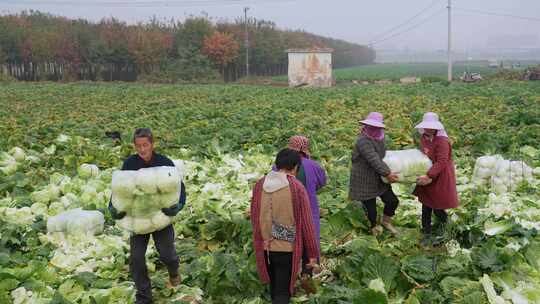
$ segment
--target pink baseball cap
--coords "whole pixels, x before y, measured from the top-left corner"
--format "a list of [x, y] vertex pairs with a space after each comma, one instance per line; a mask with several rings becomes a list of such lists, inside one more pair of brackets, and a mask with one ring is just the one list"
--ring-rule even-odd
[[369, 113], [365, 120], [360, 121], [361, 124], [367, 125], [380, 128], [385, 128], [385, 126], [383, 123], [383, 116], [381, 113], [377, 112], [372, 112], [370, 113]]

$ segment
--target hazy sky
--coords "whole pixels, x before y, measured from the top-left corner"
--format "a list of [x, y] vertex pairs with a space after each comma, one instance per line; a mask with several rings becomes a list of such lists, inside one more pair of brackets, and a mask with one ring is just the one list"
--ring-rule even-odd
[[[81, 17], [97, 21], [103, 17], [114, 16], [128, 22], [147, 21], [150, 17], [182, 19], [189, 15], [199, 15], [205, 11], [210, 17], [232, 19], [243, 15], [243, 6], [250, 6], [249, 16], [275, 21], [280, 28], [301, 29], [318, 34], [339, 38], [358, 43], [367, 44], [374, 39], [383, 39], [398, 33], [404, 33], [377, 44], [375, 48], [444, 49], [447, 43], [447, 13], [445, 9], [447, 0], [379, 0], [373, 1], [351, 0], [229, 0], [40, 0], [0, 0], [0, 12], [4, 14], [17, 12], [27, 9], [32, 9], [75, 18]], [[497, 44], [519, 48], [524, 47], [540, 47], [540, 0], [452, 0], [455, 7], [453, 20], [454, 42], [456, 49], [463, 50]], [[458, 10], [458, 8], [494, 13], [535, 18], [533, 20], [481, 15], [476, 12]], [[431, 7], [422, 14], [409, 23], [382, 37], [380, 35], [405, 22], [427, 7]]]

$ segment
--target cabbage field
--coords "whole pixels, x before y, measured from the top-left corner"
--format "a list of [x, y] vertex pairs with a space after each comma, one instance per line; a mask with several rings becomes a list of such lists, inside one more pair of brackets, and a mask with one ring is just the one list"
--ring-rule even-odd
[[[322, 271], [316, 278], [319, 293], [308, 297], [299, 288], [294, 303], [519, 304], [540, 302], [540, 144], [540, 83], [495, 81], [469, 85], [457, 84], [373, 85], [324, 89], [293, 89], [261, 86], [185, 85], [11, 83], [0, 87], [0, 303], [134, 303], [134, 287], [128, 275], [128, 232], [116, 226], [107, 210], [111, 189], [112, 173], [131, 152], [131, 134], [136, 127], [151, 127], [158, 139], [158, 151], [183, 162], [188, 204], [173, 220], [177, 236], [176, 247], [180, 256], [183, 284], [173, 290], [164, 288], [169, 275], [151, 244], [146, 257], [157, 303], [269, 303], [266, 290], [257, 277], [251, 241], [251, 224], [246, 216], [253, 182], [269, 170], [275, 153], [295, 133], [310, 137], [312, 153], [328, 172], [329, 184], [320, 192]], [[426, 249], [419, 246], [421, 205], [411, 195], [410, 186], [394, 185], [401, 202], [395, 220], [401, 235], [394, 237], [386, 232], [377, 238], [370, 235], [363, 211], [347, 200], [351, 149], [358, 131], [358, 120], [371, 111], [384, 112], [388, 148], [394, 150], [415, 148], [416, 133], [412, 129], [426, 111], [438, 112], [452, 140], [461, 207], [451, 211], [445, 245]], [[78, 208], [102, 211], [105, 221], [71, 222], [54, 233], [47, 233], [47, 219], [66, 211]], [[96, 236], [81, 232], [81, 226], [99, 227], [101, 222], [105, 232]], [[105, 133], [119, 131], [123, 138], [118, 144]], [[495, 161], [507, 161], [508, 167], [495, 168]], [[477, 157], [499, 155], [477, 161]]]

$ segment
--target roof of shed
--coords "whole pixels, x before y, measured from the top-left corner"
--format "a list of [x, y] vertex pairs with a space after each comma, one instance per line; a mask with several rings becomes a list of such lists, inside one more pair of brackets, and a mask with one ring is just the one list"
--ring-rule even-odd
[[334, 51], [334, 49], [330, 48], [317, 48], [301, 49], [297, 48], [299, 49], [292, 48], [294, 49], [287, 49], [286, 52], [289, 53], [333, 53]]

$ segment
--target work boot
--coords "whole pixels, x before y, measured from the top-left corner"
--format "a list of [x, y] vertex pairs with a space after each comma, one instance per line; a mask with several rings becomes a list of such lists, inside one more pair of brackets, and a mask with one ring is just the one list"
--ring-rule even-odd
[[433, 230], [434, 228], [435, 233], [437, 236], [441, 236], [445, 234], [446, 230], [447, 222], [445, 221], [437, 221], [435, 224]]
[[166, 288], [171, 289], [175, 287], [176, 287], [181, 284], [181, 279], [180, 275], [175, 276], [177, 277], [170, 277], [168, 282], [166, 284]]
[[375, 226], [370, 230], [372, 235], [376, 237], [377, 236], [381, 234], [382, 234], [383, 230], [381, 226], [377, 225], [378, 226]]
[[439, 222], [435, 227], [435, 234], [433, 240], [433, 246], [437, 246], [443, 244], [446, 239], [447, 234], [446, 227], [446, 222]]
[[396, 235], [398, 234], [398, 232], [396, 228], [392, 225], [392, 217], [384, 215], [383, 214], [382, 223], [381, 221], [382, 226], [388, 230], [391, 234]]
[[425, 248], [426, 247], [430, 247], [432, 245], [433, 241], [431, 233], [424, 233], [421, 242], [420, 240], [420, 245]]

